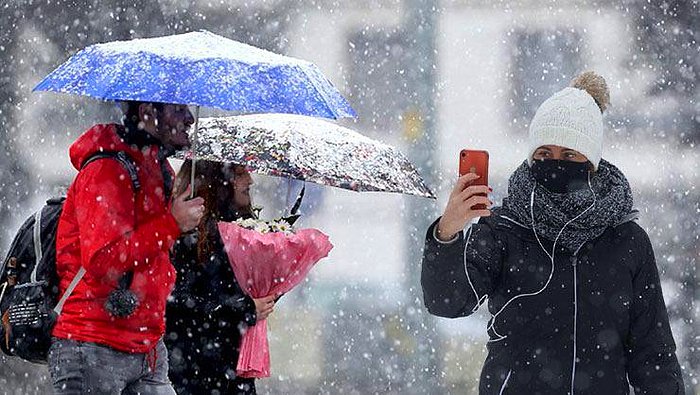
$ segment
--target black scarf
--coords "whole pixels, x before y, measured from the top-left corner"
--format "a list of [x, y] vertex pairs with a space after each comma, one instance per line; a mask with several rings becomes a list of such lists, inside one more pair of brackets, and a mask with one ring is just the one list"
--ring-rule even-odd
[[[508, 196], [503, 199], [503, 207], [515, 215], [518, 221], [531, 227], [533, 223], [531, 212], [531, 195], [534, 188], [534, 227], [538, 235], [552, 242], [557, 238], [557, 245], [562, 246], [571, 252], [576, 252], [585, 242], [597, 238], [609, 227], [615, 225], [632, 212], [633, 201], [631, 189], [626, 178], [618, 168], [602, 159], [597, 171], [592, 174], [590, 182], [595, 198], [588, 187], [568, 193], [552, 193], [537, 183], [531, 173], [529, 165], [525, 161], [509, 178]], [[593, 205], [595, 199], [595, 205], [574, 221], [568, 224], [558, 239], [557, 237], [565, 224]]]

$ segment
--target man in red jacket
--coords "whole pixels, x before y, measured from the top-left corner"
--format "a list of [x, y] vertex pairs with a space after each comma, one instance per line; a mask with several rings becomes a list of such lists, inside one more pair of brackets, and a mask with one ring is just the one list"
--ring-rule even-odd
[[[168, 368], [167, 352], [163, 344], [165, 303], [175, 281], [175, 271], [169, 259], [169, 250], [180, 234], [196, 227], [204, 212], [203, 198], [186, 200], [186, 194], [171, 199], [173, 171], [165, 158], [173, 152], [189, 145], [187, 130], [193, 122], [193, 116], [185, 105], [132, 102], [126, 104], [124, 125], [106, 124], [93, 126], [75, 141], [70, 150], [71, 161], [79, 172], [69, 190], [58, 226], [57, 243], [57, 270], [60, 280], [60, 292], [64, 293], [81, 266], [86, 272], [67, 300], [52, 333], [53, 339], [49, 354], [49, 363], [55, 394], [105, 393], [114, 394], [175, 394], [167, 376]], [[128, 289], [137, 300], [136, 308], [126, 316], [107, 310], [105, 301], [117, 289], [127, 273], [131, 279]], [[129, 172], [117, 159], [107, 158], [85, 163], [92, 156], [102, 151], [125, 152], [135, 164], [140, 188], [134, 192]]]

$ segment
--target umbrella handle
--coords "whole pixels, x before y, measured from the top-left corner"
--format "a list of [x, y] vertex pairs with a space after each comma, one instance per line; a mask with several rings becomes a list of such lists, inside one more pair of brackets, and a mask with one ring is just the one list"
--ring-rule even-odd
[[306, 183], [305, 185], [305, 181], [304, 184], [293, 206], [290, 211], [290, 215], [296, 215], [299, 209], [302, 202], [303, 196], [304, 198]]
[[293, 206], [290, 210], [290, 214], [288, 216], [280, 218], [292, 225], [297, 221], [301, 214], [297, 214], [304, 196], [306, 184], [304, 184]]
[[[303, 199], [305, 192], [306, 182], [302, 180], [303, 184], [302, 188], [294, 203], [289, 212], [290, 216], [296, 215], [299, 209]], [[289, 178], [287, 180], [287, 195], [285, 205], [288, 206], [290, 205], [291, 195], [291, 191], [293, 179]]]
[[192, 145], [191, 143], [192, 151], [192, 156], [191, 160], [192, 164], [191, 172], [190, 187], [191, 191], [190, 192], [190, 199], [194, 198], [195, 191], [196, 155], [197, 134], [198, 130], [199, 112], [199, 106], [195, 106], [195, 121], [193, 133], [192, 137]]

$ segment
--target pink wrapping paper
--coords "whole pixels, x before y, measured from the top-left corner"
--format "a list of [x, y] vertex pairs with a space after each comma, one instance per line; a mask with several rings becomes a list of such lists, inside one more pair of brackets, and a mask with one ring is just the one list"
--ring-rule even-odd
[[[218, 226], [230, 262], [236, 278], [244, 291], [254, 298], [258, 298], [286, 293], [302, 281], [316, 262], [327, 256], [333, 246], [326, 235], [315, 229], [304, 229], [288, 234], [281, 232], [264, 233], [244, 228], [234, 223], [219, 221]], [[266, 320], [260, 320], [246, 331], [242, 338], [238, 364], [236, 374], [241, 377], [258, 378], [270, 376], [270, 362]]]

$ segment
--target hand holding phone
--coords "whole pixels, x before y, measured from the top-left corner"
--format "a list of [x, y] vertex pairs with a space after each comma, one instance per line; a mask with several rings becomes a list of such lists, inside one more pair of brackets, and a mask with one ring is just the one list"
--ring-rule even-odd
[[[487, 151], [479, 150], [472, 150], [464, 149], [460, 151], [459, 171], [459, 175], [462, 176], [469, 173], [474, 173], [479, 177], [472, 181], [470, 185], [477, 185], [488, 186], [488, 167], [489, 155]], [[482, 204], [477, 204], [472, 208], [476, 210], [482, 210], [486, 209], [486, 205]], [[481, 196], [486, 196], [486, 194], [478, 194]]]
[[451, 194], [447, 205], [437, 227], [437, 235], [439, 239], [446, 241], [451, 239], [472, 220], [477, 217], [489, 216], [491, 204], [487, 195], [491, 190], [488, 186], [488, 153], [485, 151], [464, 150], [460, 152], [459, 178]]

